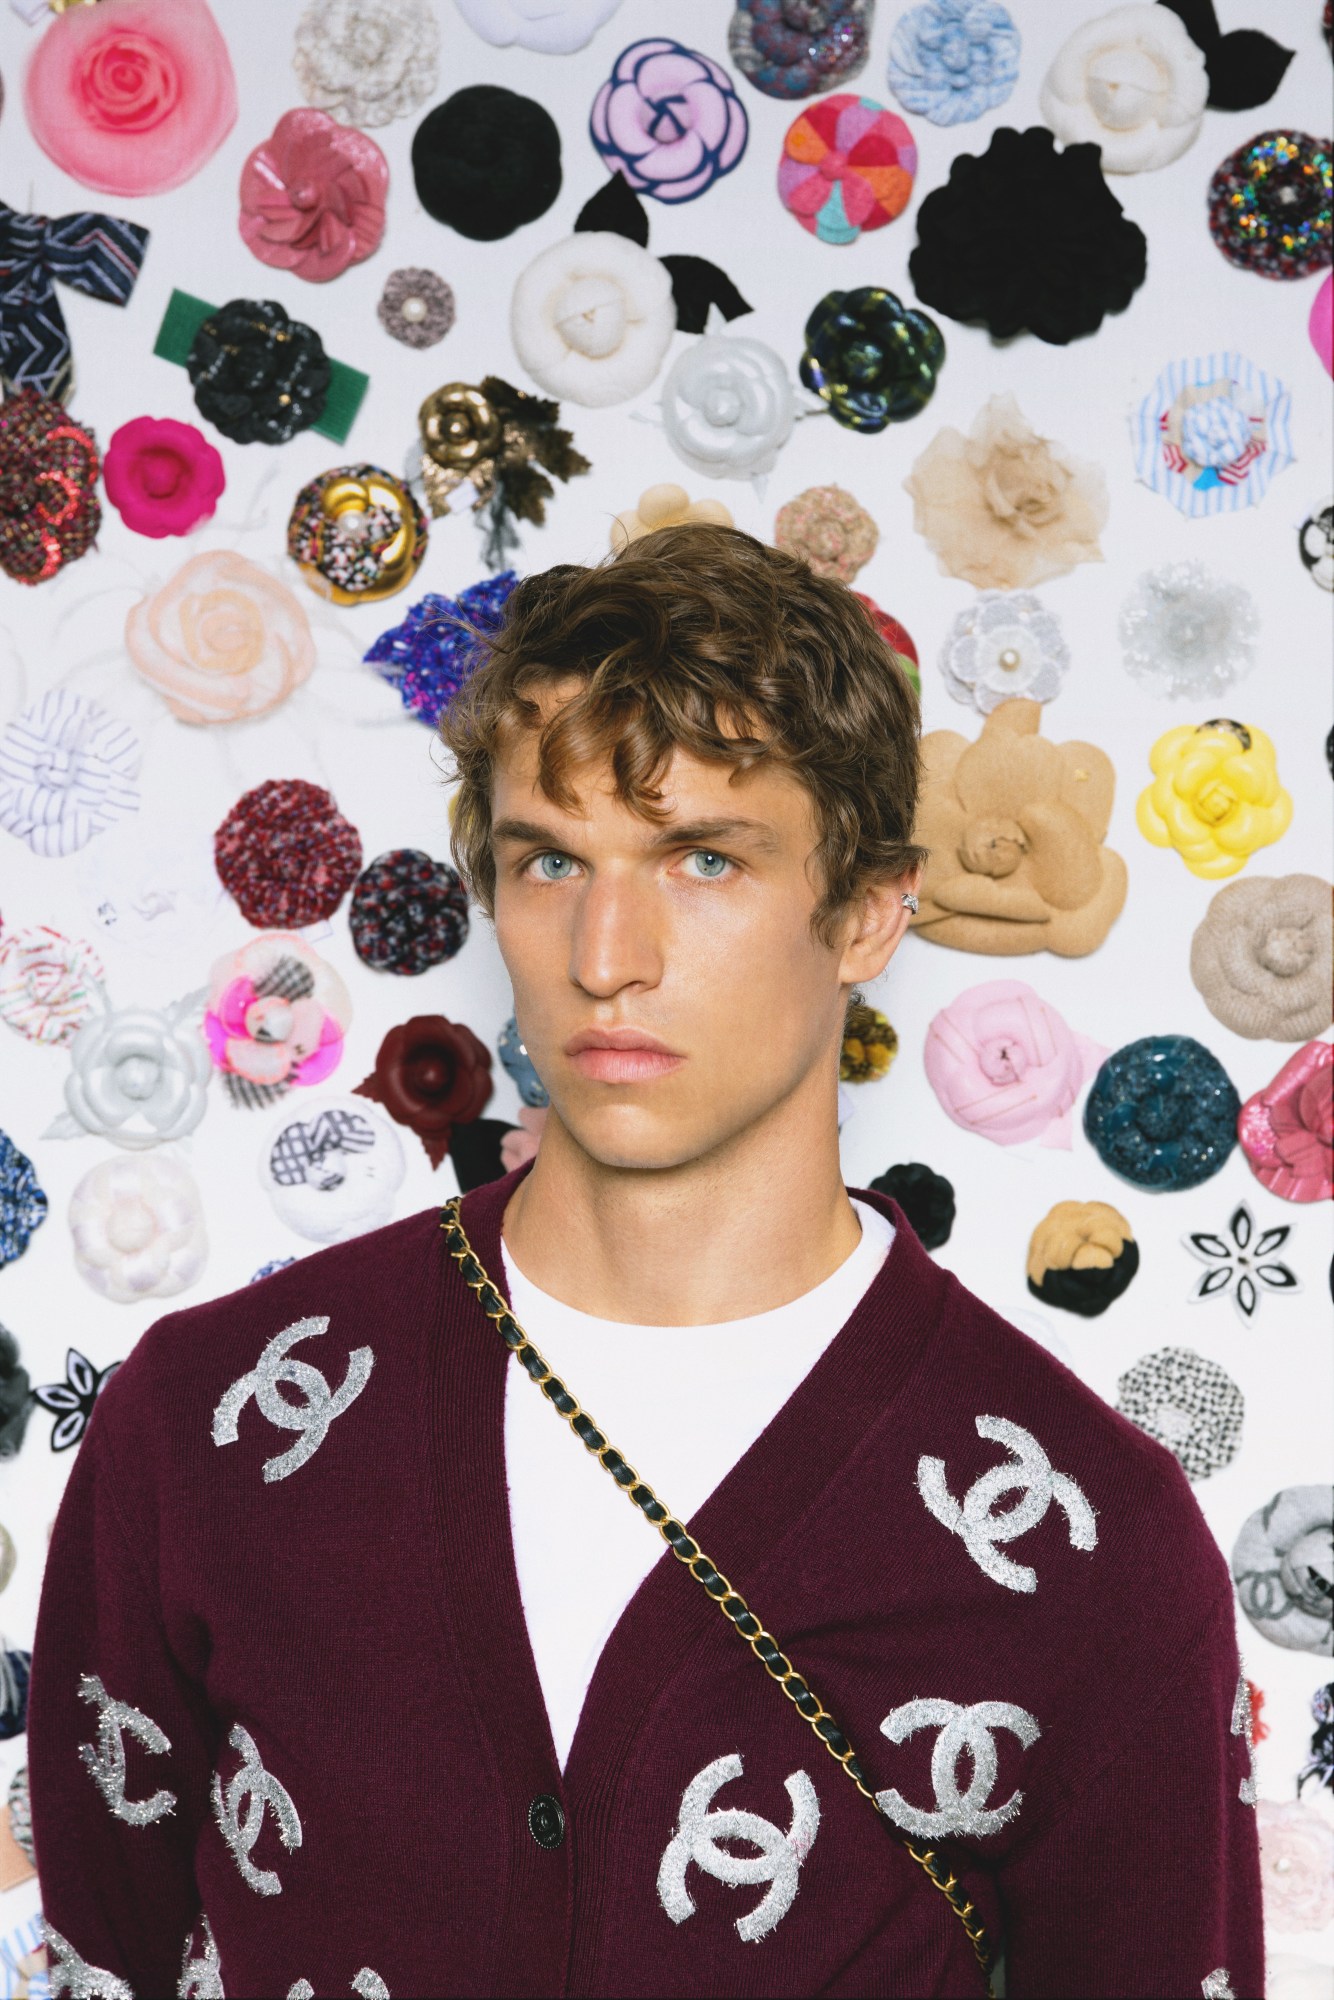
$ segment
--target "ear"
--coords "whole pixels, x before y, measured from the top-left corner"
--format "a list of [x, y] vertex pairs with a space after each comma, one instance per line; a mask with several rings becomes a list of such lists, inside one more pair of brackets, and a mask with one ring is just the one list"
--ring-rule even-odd
[[840, 981], [849, 986], [871, 982], [883, 972], [910, 926], [913, 912], [903, 898], [919, 894], [922, 870], [914, 869], [908, 874], [871, 884], [863, 893], [860, 905], [850, 924], [842, 948], [839, 970]]

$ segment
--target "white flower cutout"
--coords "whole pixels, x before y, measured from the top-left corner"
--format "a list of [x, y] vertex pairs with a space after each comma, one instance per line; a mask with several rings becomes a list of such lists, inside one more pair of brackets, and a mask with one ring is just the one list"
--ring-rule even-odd
[[1265, 1291], [1294, 1295], [1303, 1289], [1295, 1272], [1277, 1257], [1292, 1231], [1289, 1224], [1272, 1226], [1256, 1235], [1254, 1218], [1247, 1203], [1238, 1204], [1226, 1224], [1226, 1234], [1194, 1231], [1182, 1239], [1187, 1249], [1207, 1267], [1191, 1295], [1192, 1302], [1229, 1294], [1240, 1317], [1247, 1324], [1255, 1317]]
[[987, 715], [1004, 701], [1018, 697], [1045, 703], [1057, 694], [1070, 664], [1070, 654], [1057, 621], [1033, 593], [1021, 592], [985, 592], [956, 618], [942, 650], [940, 665], [947, 689], [953, 698]]

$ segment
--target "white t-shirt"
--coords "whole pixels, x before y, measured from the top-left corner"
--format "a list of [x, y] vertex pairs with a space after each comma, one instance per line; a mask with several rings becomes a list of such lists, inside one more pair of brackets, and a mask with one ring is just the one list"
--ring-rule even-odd
[[[594, 1318], [552, 1298], [526, 1279], [502, 1244], [506, 1277], [516, 1318], [585, 1409], [665, 1503], [686, 1523], [776, 1415], [850, 1316], [877, 1273], [894, 1237], [893, 1225], [868, 1205], [853, 1201], [863, 1228], [859, 1244], [825, 1281], [794, 1301], [748, 1318], [684, 1327], [646, 1326]], [[506, 1385], [505, 1446], [514, 1550], [524, 1611], [561, 1769], [565, 1766], [585, 1696], [602, 1648], [637, 1588], [666, 1551], [663, 1541], [520, 1368], [510, 1367]]]

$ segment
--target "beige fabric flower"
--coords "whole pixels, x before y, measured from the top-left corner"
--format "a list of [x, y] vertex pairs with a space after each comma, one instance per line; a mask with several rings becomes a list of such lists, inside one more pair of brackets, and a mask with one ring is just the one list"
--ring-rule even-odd
[[940, 431], [915, 462], [904, 487], [914, 499], [914, 526], [935, 551], [941, 570], [983, 588], [1022, 589], [1065, 573], [1081, 562], [1103, 560], [1098, 538], [1109, 514], [1105, 479], [1101, 467], [1071, 458], [1062, 447], [1035, 433], [1011, 394], [991, 397], [966, 437], [952, 426]]
[[1190, 975], [1213, 1015], [1236, 1033], [1248, 1038], [1303, 1042], [1322, 1035], [1334, 1021], [1334, 929], [1331, 884], [1311, 874], [1294, 874], [1278, 878], [1250, 877], [1218, 890], [1191, 942]]
[[641, 495], [637, 505], [614, 518], [610, 535], [610, 547], [617, 553], [642, 536], [664, 528], [699, 523], [731, 527], [735, 524], [731, 512], [722, 502], [712, 498], [692, 501], [685, 489], [673, 483], [661, 483], [646, 489]]
[[132, 608], [126, 621], [125, 642], [133, 664], [181, 721], [196, 724], [225, 722], [263, 715], [278, 706], [313, 670], [316, 650], [303, 607], [289, 588], [252, 562], [233, 552], [220, 551], [191, 558], [161, 589]]
[[1186, 152], [1200, 130], [1210, 88], [1204, 55], [1174, 12], [1159, 4], [1129, 4], [1079, 25], [1059, 50], [1040, 88], [1042, 117], [1064, 144], [1091, 142], [1100, 146], [1103, 173], [1129, 173], [1162, 167]]
[[876, 523], [851, 494], [835, 484], [808, 488], [780, 509], [775, 522], [774, 545], [804, 560], [815, 574], [850, 584], [878, 546], [879, 532]]

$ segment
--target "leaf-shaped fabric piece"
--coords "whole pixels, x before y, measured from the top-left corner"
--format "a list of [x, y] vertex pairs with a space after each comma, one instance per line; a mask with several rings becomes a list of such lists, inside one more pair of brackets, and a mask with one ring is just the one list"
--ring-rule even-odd
[[1182, 22], [1191, 38], [1204, 54], [1209, 83], [1208, 105], [1219, 110], [1251, 109], [1270, 101], [1295, 54], [1258, 29], [1244, 28], [1225, 35], [1221, 33], [1212, 0], [1161, 0]]
[[1248, 1275], [1243, 1274], [1239, 1280], [1234, 1296], [1234, 1303], [1243, 1318], [1249, 1320], [1254, 1316], [1258, 1302], [1258, 1296], [1254, 1283]]
[[710, 261], [693, 255], [667, 255], [660, 260], [671, 276], [679, 330], [700, 335], [705, 332], [710, 305], [717, 305], [724, 318], [729, 322], [753, 310], [727, 274]]
[[1209, 1232], [1195, 1232], [1187, 1238], [1187, 1245], [1195, 1255], [1208, 1262], [1230, 1261], [1234, 1254], [1233, 1248], [1217, 1235]]
[[1283, 1246], [1291, 1232], [1291, 1225], [1280, 1225], [1266, 1229], [1255, 1244], [1253, 1253], [1257, 1258], [1271, 1254]]
[[1244, 1251], [1250, 1242], [1253, 1231], [1253, 1217], [1247, 1205], [1243, 1203], [1238, 1206], [1229, 1219], [1229, 1231], [1238, 1249]]
[[1218, 1295], [1226, 1290], [1235, 1274], [1232, 1267], [1228, 1266], [1216, 1266], [1205, 1272], [1198, 1282], [1193, 1298], [1198, 1300]]
[[86, 1356], [71, 1347], [67, 1352], [67, 1377], [72, 1387], [83, 1397], [96, 1396], [98, 1385], [98, 1372]]
[[51, 1450], [56, 1451], [67, 1450], [80, 1440], [87, 1426], [88, 1414], [81, 1408], [63, 1417], [53, 1430], [51, 1440]]
[[619, 234], [647, 249], [649, 235], [649, 222], [647, 212], [619, 169], [609, 180], [582, 208], [574, 225], [575, 232], [607, 232]]
[[1274, 1262], [1256, 1266], [1256, 1276], [1267, 1288], [1277, 1291], [1294, 1291], [1300, 1289], [1300, 1282], [1296, 1274], [1283, 1262]]

